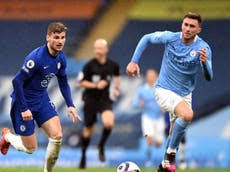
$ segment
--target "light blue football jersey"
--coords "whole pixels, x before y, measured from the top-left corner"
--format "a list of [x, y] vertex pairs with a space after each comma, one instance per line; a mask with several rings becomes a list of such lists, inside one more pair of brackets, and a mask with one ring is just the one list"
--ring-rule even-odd
[[[137, 92], [136, 93], [135, 97], [133, 101], [133, 106], [138, 107], [140, 107], [142, 111], [142, 114], [146, 115], [152, 119], [156, 119], [163, 118], [163, 113], [161, 109], [155, 99], [155, 86], [151, 87], [147, 84], [143, 84], [145, 85], [140, 86]], [[142, 100], [144, 101], [144, 105], [142, 106], [140, 106], [140, 101]]]
[[[138, 44], [134, 53], [132, 60], [133, 62], [138, 63], [142, 53], [147, 46], [149, 42], [154, 43], [160, 43], [165, 45], [165, 49], [162, 62], [161, 68], [157, 82], [155, 87], [159, 87], [170, 90], [182, 96], [186, 96], [194, 90], [196, 82], [196, 78], [200, 68], [202, 68], [207, 80], [211, 80], [213, 78], [212, 63], [212, 53], [210, 48], [208, 44], [198, 36], [196, 36], [193, 43], [189, 45], [183, 43], [181, 38], [182, 34], [181, 32], [175, 32], [165, 31], [163, 32], [155, 32], [150, 34], [144, 35]], [[207, 53], [208, 59], [204, 64], [200, 62], [199, 58], [200, 56], [198, 50], [202, 49], [205, 48]]]

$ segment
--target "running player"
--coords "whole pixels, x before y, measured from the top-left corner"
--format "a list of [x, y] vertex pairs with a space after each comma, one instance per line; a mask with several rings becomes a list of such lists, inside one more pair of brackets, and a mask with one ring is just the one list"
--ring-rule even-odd
[[72, 116], [73, 122], [80, 119], [76, 112], [72, 99], [70, 88], [67, 81], [66, 70], [66, 58], [62, 50], [66, 40], [67, 27], [63, 24], [59, 22], [49, 23], [47, 34], [46, 36], [47, 44], [35, 49], [25, 58], [25, 62], [12, 81], [14, 90], [12, 94], [12, 101], [10, 114], [15, 132], [17, 135], [11, 133], [7, 127], [2, 130], [2, 138], [0, 142], [1, 154], [6, 155], [11, 144], [16, 150], [31, 154], [36, 150], [37, 144], [35, 132], [35, 125], [34, 121], [41, 127], [49, 138], [49, 142], [47, 148], [44, 168], [44, 172], [52, 172], [60, 151], [62, 139], [62, 130], [59, 118], [54, 105], [51, 101], [46, 90], [51, 79], [55, 76], [57, 77], [60, 89], [63, 96], [68, 107], [68, 116]]
[[112, 102], [110, 98], [109, 93], [110, 83], [114, 77], [114, 89], [113, 96], [119, 96], [120, 74], [120, 70], [118, 64], [108, 58], [107, 57], [108, 48], [107, 41], [103, 39], [97, 39], [94, 44], [94, 48], [95, 58], [89, 61], [85, 66], [83, 70], [82, 77], [78, 83], [78, 87], [82, 87], [86, 89], [83, 94], [84, 108], [84, 123], [85, 127], [84, 127], [82, 136], [81, 140], [82, 150], [82, 157], [78, 168], [86, 168], [86, 151], [90, 141], [90, 139], [93, 133], [93, 127], [97, 119], [97, 113], [101, 113], [100, 117], [104, 126], [104, 127], [100, 141], [98, 145], [99, 155], [99, 159], [103, 162], [105, 161], [104, 148], [106, 142], [109, 136], [114, 125], [114, 115], [112, 111]]
[[160, 172], [165, 171], [176, 172], [175, 159], [176, 151], [188, 125], [193, 120], [193, 111], [191, 107], [192, 92], [195, 88], [196, 78], [201, 65], [206, 80], [210, 81], [213, 77], [211, 57], [211, 50], [208, 44], [197, 35], [201, 32], [201, 27], [202, 19], [200, 15], [195, 13], [189, 13], [184, 16], [181, 28], [183, 32], [172, 32], [168, 31], [160, 32], [156, 32], [144, 35], [137, 46], [132, 59], [127, 68], [127, 75], [134, 76], [136, 72], [139, 77], [140, 73], [140, 69], [138, 63], [142, 53], [149, 43], [155, 44], [156, 43], [160, 43], [165, 45], [165, 49], [160, 73], [156, 85], [155, 97], [160, 107], [170, 113], [172, 123], [170, 135], [168, 138], [168, 146], [167, 146], [164, 159], [157, 170]]
[[147, 145], [148, 145], [146, 153], [147, 160], [145, 164], [146, 167], [150, 167], [154, 164], [151, 161], [151, 151], [152, 153], [151, 146], [153, 145], [157, 147], [159, 147], [162, 145], [164, 137], [164, 132], [165, 126], [163, 112], [157, 103], [154, 96], [155, 88], [154, 86], [157, 79], [158, 75], [156, 71], [152, 69], [148, 69], [146, 73], [146, 82], [144, 85], [140, 86], [133, 101], [133, 105], [136, 107], [141, 107], [142, 111], [142, 130], [143, 134], [146, 138]]

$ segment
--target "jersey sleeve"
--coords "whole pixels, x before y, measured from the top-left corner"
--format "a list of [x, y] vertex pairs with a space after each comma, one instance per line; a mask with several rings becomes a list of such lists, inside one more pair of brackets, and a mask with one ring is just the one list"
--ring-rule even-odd
[[114, 68], [113, 75], [116, 76], [120, 76], [120, 68], [118, 64], [116, 63], [114, 63]]
[[149, 35], [151, 36], [150, 39], [151, 43], [160, 43], [165, 44], [171, 40], [171, 39], [174, 35], [174, 33], [169, 31], [157, 31]]
[[58, 74], [58, 75], [63, 76], [67, 75], [66, 74], [66, 69], [67, 65], [66, 61], [66, 57], [63, 55], [61, 59], [60, 68]]
[[29, 78], [30, 77], [38, 70], [38, 69], [40, 65], [40, 61], [39, 60], [36, 56], [36, 54], [37, 53], [33, 52], [31, 53], [26, 57], [23, 65], [21, 69], [21, 71], [27, 74]]
[[87, 63], [84, 67], [82, 72], [83, 76], [82, 75], [82, 80], [85, 80], [90, 81], [91, 79], [91, 74], [92, 76], [91, 72], [90, 63]]
[[202, 68], [204, 75], [207, 81], [208, 79], [208, 81], [212, 80], [213, 76], [212, 63], [212, 53], [211, 49], [207, 44], [204, 48], [206, 49], [207, 57], [207, 61], [205, 63], [201, 63]]
[[131, 61], [137, 63], [139, 62], [139, 58], [140, 59], [142, 54], [146, 48], [150, 43], [155, 44], [160, 43], [165, 44], [170, 41], [174, 34], [174, 33], [169, 31], [165, 31], [161, 32], [162, 31], [158, 31], [156, 32], [144, 35], [139, 42], [135, 50]]
[[58, 80], [59, 87], [63, 97], [64, 97], [66, 103], [68, 107], [74, 107], [74, 104], [72, 98], [71, 91], [70, 87], [68, 83], [68, 77], [67, 79], [66, 69], [67, 65], [66, 64], [66, 59], [64, 55], [62, 58], [62, 59], [60, 68], [58, 74], [56, 75]]
[[20, 111], [23, 112], [27, 110], [28, 110], [28, 106], [24, 94], [23, 86], [25, 81], [29, 79], [37, 70], [39, 67], [39, 62], [37, 58], [36, 59], [36, 54], [32, 52], [26, 58], [22, 67], [17, 73], [15, 77], [13, 78], [12, 82], [15, 94], [16, 94], [16, 98], [15, 98], [18, 103], [19, 103], [20, 107]]

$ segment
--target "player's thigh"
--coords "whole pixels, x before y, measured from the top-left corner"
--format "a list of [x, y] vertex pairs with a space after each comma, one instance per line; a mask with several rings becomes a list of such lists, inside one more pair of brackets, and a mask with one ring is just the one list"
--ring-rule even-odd
[[103, 123], [105, 127], [109, 128], [113, 128], [114, 124], [114, 113], [112, 111], [112, 100], [111, 102], [110, 98], [106, 98], [102, 100], [101, 100], [99, 104], [100, 106], [101, 118]]
[[90, 129], [94, 127], [92, 126], [96, 123], [97, 119], [97, 113], [99, 112], [98, 108], [99, 109], [97, 104], [96, 102], [91, 100], [88, 100], [84, 102], [83, 112], [84, 114], [84, 125], [86, 129], [87, 127], [87, 130], [92, 130]]
[[155, 133], [154, 134], [154, 138], [156, 141], [159, 147], [163, 142], [164, 138], [164, 136], [165, 122], [163, 118], [159, 118], [161, 119], [156, 119], [154, 122], [154, 129]]
[[114, 112], [113, 114], [112, 110], [104, 110], [101, 114], [101, 119], [104, 126], [108, 128], [113, 128], [114, 124]]
[[155, 91], [155, 98], [159, 106], [164, 110], [170, 113], [171, 114], [175, 113], [174, 112], [174, 110], [176, 106], [179, 102], [183, 100], [182, 97], [171, 91], [166, 89], [160, 88], [156, 88]]
[[193, 115], [191, 107], [189, 100], [191, 100], [191, 94], [187, 96], [183, 97], [169, 90], [161, 88], [156, 88], [155, 95], [156, 100], [160, 107], [166, 111], [170, 113], [170, 121], [173, 122], [174, 122], [177, 117], [181, 117], [185, 120], [187, 121], [187, 120], [191, 119], [192, 114]]
[[48, 120], [41, 125], [41, 126], [44, 131], [48, 136], [49, 138], [56, 139], [61, 139], [62, 137], [62, 129], [59, 117], [58, 116], [54, 116]]
[[85, 126], [83, 129], [83, 136], [86, 138], [91, 137], [93, 133], [94, 127], [94, 125], [87, 127]]
[[[35, 126], [34, 121], [35, 120], [24, 121], [21, 114], [20, 107], [17, 102], [12, 102], [10, 113], [11, 118], [14, 129], [16, 134], [20, 136], [21, 136], [23, 144], [27, 149], [36, 149], [37, 147], [37, 142], [36, 137], [34, 133]], [[33, 111], [32, 114], [34, 115]]]
[[146, 115], [144, 113], [141, 117], [141, 122], [142, 132], [144, 137], [148, 137], [147, 136], [152, 138], [154, 134], [154, 129], [152, 123], [152, 119]]
[[176, 106], [174, 112], [175, 110], [175, 113], [177, 117], [181, 117], [183, 119], [187, 122], [188, 122], [192, 121], [193, 117], [193, 111], [185, 101], [180, 101]]

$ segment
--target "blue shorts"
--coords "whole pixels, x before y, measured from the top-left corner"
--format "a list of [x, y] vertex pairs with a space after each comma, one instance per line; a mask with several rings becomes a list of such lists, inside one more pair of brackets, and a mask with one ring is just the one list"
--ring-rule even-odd
[[40, 128], [42, 124], [47, 121], [51, 118], [57, 115], [54, 104], [48, 99], [42, 99], [41, 101], [41, 105], [35, 110], [31, 110], [33, 116], [33, 120], [25, 121], [23, 119], [21, 114], [20, 107], [17, 101], [12, 100], [10, 115], [11, 115], [11, 118], [16, 135], [17, 134], [21, 136], [29, 136], [33, 134], [34, 134], [35, 125], [34, 120], [37, 123]]

